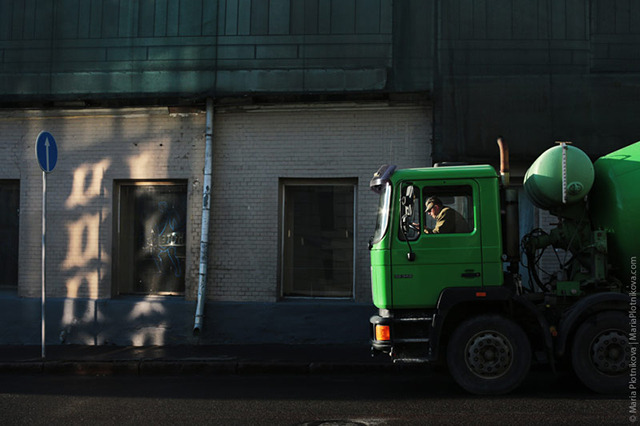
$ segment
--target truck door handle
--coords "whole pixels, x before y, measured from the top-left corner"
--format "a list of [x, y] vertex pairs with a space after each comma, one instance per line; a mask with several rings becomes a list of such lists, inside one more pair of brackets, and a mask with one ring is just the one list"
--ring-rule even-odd
[[476, 278], [481, 276], [482, 275], [478, 272], [475, 272], [471, 271], [473, 272], [466, 272], [461, 274], [462, 277], [465, 278]]

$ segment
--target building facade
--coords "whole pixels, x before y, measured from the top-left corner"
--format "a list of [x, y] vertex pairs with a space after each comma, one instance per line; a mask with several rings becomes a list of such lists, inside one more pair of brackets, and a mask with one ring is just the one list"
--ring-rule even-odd
[[[47, 343], [139, 345], [201, 343], [304, 343], [367, 342], [369, 316], [372, 312], [367, 242], [373, 232], [377, 199], [367, 188], [372, 174], [384, 162], [412, 168], [446, 160], [498, 163], [494, 137], [501, 133], [510, 141], [518, 180], [527, 164], [557, 139], [571, 139], [594, 157], [634, 141], [633, 105], [640, 99], [635, 29], [640, 12], [633, 2], [618, 0], [612, 10], [603, 0], [524, 1], [436, 0], [147, 0], [136, 2], [109, 0], [43, 0], [24, 2], [0, 0], [0, 223], [3, 275], [0, 287], [1, 344], [39, 344], [42, 280], [42, 173], [33, 153], [36, 137], [45, 130], [56, 136], [59, 163], [47, 176], [46, 245]], [[199, 284], [204, 283], [204, 323], [197, 335], [193, 335]], [[210, 136], [211, 187], [206, 188], [206, 143]], [[203, 236], [203, 212], [207, 209], [210, 219]], [[531, 214], [532, 227], [545, 219]]]

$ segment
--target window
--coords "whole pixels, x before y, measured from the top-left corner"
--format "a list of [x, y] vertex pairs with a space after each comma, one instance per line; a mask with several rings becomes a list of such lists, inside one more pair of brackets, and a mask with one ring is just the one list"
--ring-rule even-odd
[[116, 250], [115, 275], [119, 294], [172, 295], [185, 293], [185, 248], [187, 209], [187, 185], [183, 182], [116, 182], [117, 205]]
[[0, 289], [7, 289], [16, 290], [18, 285], [18, 261], [19, 239], [19, 210], [20, 186], [18, 180], [0, 180], [0, 238], [2, 242], [0, 245], [0, 267], [2, 272], [0, 275]]
[[372, 244], [379, 243], [386, 234], [390, 216], [391, 198], [391, 185], [388, 183], [384, 185], [384, 189], [380, 195], [376, 219], [376, 225], [373, 238], [372, 239]]
[[311, 180], [301, 181], [286, 180], [282, 182], [281, 189], [283, 202], [281, 271], [282, 293], [283, 297], [314, 297], [351, 298], [353, 294], [354, 273], [355, 185], [354, 180], [322, 181]]
[[[423, 199], [424, 201], [423, 210], [425, 217], [425, 228], [431, 233], [471, 233], [474, 228], [473, 209], [472, 188], [469, 186], [428, 186], [423, 188]], [[426, 208], [431, 208], [430, 199], [436, 202], [433, 204], [440, 206], [435, 208], [433, 214], [426, 211]]]
[[[422, 234], [440, 234], [471, 233], [474, 228], [472, 190], [470, 186], [459, 185], [453, 186], [426, 186], [420, 191], [419, 187], [413, 183], [408, 183], [401, 186], [402, 194], [400, 200], [401, 215], [398, 230], [398, 240], [403, 241], [416, 241]], [[433, 205], [437, 206], [432, 210]]]

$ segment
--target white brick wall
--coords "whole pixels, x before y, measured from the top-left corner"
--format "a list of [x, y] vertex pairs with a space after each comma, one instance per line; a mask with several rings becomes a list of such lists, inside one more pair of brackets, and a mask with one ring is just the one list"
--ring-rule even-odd
[[47, 218], [47, 295], [57, 297], [79, 297], [102, 298], [112, 295], [111, 268], [113, 212], [113, 183], [115, 179], [189, 179], [189, 211], [194, 213], [187, 227], [199, 230], [199, 215], [203, 161], [204, 115], [193, 115], [186, 117], [170, 117], [166, 108], [154, 109], [16, 112], [0, 116], [0, 151], [1, 156], [0, 178], [20, 179], [21, 191], [19, 269], [19, 296], [39, 297], [41, 289], [41, 239], [42, 173], [35, 159], [34, 146], [37, 135], [42, 130], [48, 130], [56, 138], [58, 149], [58, 162], [55, 170], [48, 175]]
[[[165, 108], [148, 109], [14, 112], [0, 114], [0, 179], [21, 179], [19, 272], [19, 296], [40, 297], [40, 287], [42, 174], [34, 155], [34, 141], [42, 129], [55, 135], [59, 151], [57, 168], [48, 176], [47, 227], [47, 294], [54, 297], [109, 298], [114, 292], [112, 281], [113, 199], [114, 179], [188, 179], [188, 220], [187, 227], [186, 299], [194, 299], [197, 292], [204, 147], [205, 114], [171, 117]], [[368, 240], [375, 226], [376, 197], [368, 188], [369, 179], [382, 163], [393, 163], [402, 168], [431, 165], [431, 111], [425, 108], [355, 106], [340, 108], [287, 108], [244, 111], [218, 110], [214, 122], [214, 159], [208, 297], [214, 300], [237, 301], [275, 301], [279, 294], [279, 182], [281, 178], [357, 178], [356, 301], [370, 301]]]
[[367, 241], [374, 231], [377, 197], [368, 188], [370, 178], [381, 164], [392, 163], [404, 168], [431, 165], [431, 142], [430, 111], [423, 108], [382, 108], [378, 109], [346, 108], [341, 110], [315, 109], [292, 109], [233, 112], [218, 111], [215, 122], [212, 215], [210, 266], [208, 297], [215, 300], [256, 301], [274, 301], [279, 295], [279, 179], [284, 178], [357, 178], [356, 282], [355, 295], [357, 301], [370, 301], [370, 274]]

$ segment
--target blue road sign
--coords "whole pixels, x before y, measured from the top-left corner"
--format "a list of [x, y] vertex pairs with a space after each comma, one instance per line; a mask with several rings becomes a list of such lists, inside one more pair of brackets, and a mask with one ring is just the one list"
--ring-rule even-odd
[[36, 141], [35, 150], [37, 160], [42, 170], [47, 173], [51, 172], [55, 167], [57, 162], [58, 154], [56, 142], [52, 134], [43, 130], [38, 136]]

